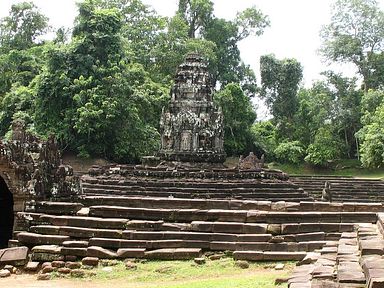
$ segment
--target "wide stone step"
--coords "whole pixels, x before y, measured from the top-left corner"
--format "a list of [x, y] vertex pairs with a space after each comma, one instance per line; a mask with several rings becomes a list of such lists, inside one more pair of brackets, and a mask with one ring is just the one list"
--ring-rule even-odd
[[44, 235], [35, 233], [25, 232], [19, 232], [17, 236], [17, 240], [21, 243], [27, 245], [25, 246], [38, 245], [61, 245], [65, 241], [69, 241], [70, 237], [69, 236], [61, 235]]
[[294, 199], [295, 201], [299, 201], [311, 199], [307, 194], [302, 191], [297, 192], [297, 190], [292, 191], [284, 193], [278, 192], [267, 192], [261, 191], [257, 192], [239, 191], [237, 192], [232, 190], [217, 192], [205, 191], [207, 192], [192, 191], [194, 192], [182, 191], [141, 191], [135, 190], [133, 191], [117, 190], [98, 188], [83, 188], [83, 192], [87, 195], [107, 195], [136, 196], [140, 196], [169, 197], [169, 196], [181, 198], [234, 198], [257, 199], [270, 200], [274, 199], [285, 200]]
[[69, 236], [73, 239], [82, 238], [80, 239], [96, 237], [117, 238], [121, 238], [122, 236], [123, 230], [111, 229], [104, 229], [92, 228], [78, 227], [64, 226], [42, 225], [36, 226], [31, 226], [30, 230], [38, 234], [49, 235], [58, 235]]
[[184, 178], [185, 179], [180, 179], [174, 178], [170, 180], [168, 179], [159, 179], [153, 180], [147, 176], [145, 180], [138, 178], [133, 178], [113, 179], [106, 177], [99, 176], [98, 178], [91, 178], [88, 176], [81, 179], [83, 185], [105, 185], [128, 186], [153, 187], [178, 187], [180, 188], [185, 187], [189, 188], [193, 187], [210, 188], [234, 188], [238, 187], [247, 188], [286, 188], [297, 187], [292, 182], [263, 179], [263, 181], [252, 179], [243, 179], [239, 180], [233, 179], [229, 182], [225, 182], [220, 180], [206, 179], [200, 179], [196, 180]]
[[363, 203], [337, 203], [305, 201], [296, 202], [288, 201], [281, 201], [277, 202], [234, 199], [197, 199], [153, 197], [127, 196], [85, 196], [82, 201], [83, 205], [90, 206], [98, 205], [143, 208], [170, 208], [175, 207], [181, 209], [213, 209], [236, 210], [289, 211], [340, 211], [351, 212], [355, 211], [360, 212], [376, 212], [384, 211], [383, 204], [379, 203], [361, 204]]
[[82, 187], [89, 189], [101, 189], [113, 191], [128, 191], [141, 192], [145, 191], [152, 192], [178, 192], [201, 193], [216, 192], [227, 191], [231, 191], [234, 193], [240, 193], [244, 192], [255, 193], [285, 193], [295, 191], [300, 191], [300, 188], [295, 186], [281, 187], [273, 187], [271, 184], [271, 187], [259, 187], [251, 186], [247, 187], [241, 186], [241, 182], [240, 184], [233, 187], [219, 187], [222, 186], [218, 184], [214, 186], [210, 187], [193, 187], [194, 185], [189, 186], [185, 187], [159, 186], [161, 187], [153, 186], [148, 186], [148, 183], [144, 186], [138, 185], [126, 186], [128, 185], [117, 185], [97, 184], [93, 184], [83, 183]]
[[51, 223], [52, 225], [61, 226], [85, 227], [92, 228], [120, 229], [125, 229], [128, 220], [119, 218], [114, 219], [112, 218], [104, 219], [106, 218], [92, 217], [68, 216], [43, 215], [39, 218], [44, 222]]
[[305, 256], [307, 252], [273, 252], [253, 251], [234, 251], [233, 254], [234, 259], [238, 260], [257, 261], [298, 261], [302, 260]]
[[202, 256], [202, 249], [198, 248], [170, 248], [168, 249], [159, 249], [150, 251], [146, 251], [144, 257], [148, 259], [153, 259], [172, 260], [188, 260], [200, 257]]
[[159, 209], [137, 208], [113, 206], [90, 206], [89, 215], [98, 217], [111, 218], [118, 218], [150, 220], [161, 220], [173, 222], [211, 221], [238, 222], [280, 224], [289, 222], [306, 223], [315, 223], [319, 222], [324, 223], [374, 223], [378, 220], [375, 212], [284, 212], [244, 210], [228, 210], [212, 209], [208, 210], [188, 209]]

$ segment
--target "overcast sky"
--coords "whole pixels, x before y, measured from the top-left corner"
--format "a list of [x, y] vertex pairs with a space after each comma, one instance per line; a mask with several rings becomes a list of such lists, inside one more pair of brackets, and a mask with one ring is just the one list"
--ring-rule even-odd
[[[278, 58], [295, 58], [301, 63], [304, 69], [304, 79], [303, 84], [308, 87], [312, 84], [313, 80], [320, 79], [319, 73], [325, 70], [330, 69], [352, 76], [355, 72], [353, 67], [334, 65], [330, 67], [323, 63], [317, 52], [321, 44], [319, 33], [322, 26], [330, 23], [331, 6], [336, 0], [217, 0], [212, 0], [215, 4], [215, 15], [220, 18], [233, 19], [237, 12], [254, 5], [270, 18], [271, 25], [262, 36], [245, 39], [240, 44], [241, 56], [245, 63], [250, 65], [255, 70], [259, 81], [259, 59], [261, 55], [273, 53]], [[73, 21], [77, 13], [76, 0], [32, 0], [50, 20], [50, 24], [54, 27], [72, 27]], [[166, 16], [172, 16], [176, 10], [177, 0], [143, 0], [143, 2], [151, 6], [160, 14]], [[12, 4], [21, 1], [17, 0], [0, 0], [0, 17], [6, 16]], [[384, 0], [379, 0], [381, 7], [384, 8]]]

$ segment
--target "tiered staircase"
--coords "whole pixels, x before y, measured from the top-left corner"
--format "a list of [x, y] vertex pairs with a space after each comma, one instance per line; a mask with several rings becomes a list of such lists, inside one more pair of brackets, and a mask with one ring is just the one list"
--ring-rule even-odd
[[257, 179], [231, 179], [230, 181], [221, 179], [180, 179], [129, 177], [123, 178], [116, 178], [105, 176], [92, 177], [90, 176], [84, 176], [82, 180], [82, 187], [85, 195], [95, 195], [138, 196], [188, 198], [203, 199], [207, 198], [216, 199], [243, 199], [299, 202], [297, 201], [312, 200], [312, 198], [298, 186], [288, 181], [280, 181], [272, 179], [263, 179], [262, 181]]
[[353, 232], [357, 222], [373, 223], [377, 221], [376, 211], [383, 211], [383, 206], [375, 204], [369, 204], [353, 206], [353, 212], [350, 206], [341, 204], [336, 206], [330, 204], [318, 206], [320, 212], [305, 211], [309, 206], [313, 208], [316, 203], [310, 202], [295, 203], [245, 200], [206, 199], [158, 198], [143, 197], [85, 196], [81, 203], [37, 202], [32, 212], [18, 212], [17, 229], [24, 232], [15, 232], [15, 240], [10, 241], [12, 245], [25, 245], [32, 248], [32, 259], [43, 261], [62, 259], [68, 256], [76, 257], [95, 256], [102, 258], [128, 258], [187, 259], [198, 257], [203, 251], [231, 251], [236, 259], [259, 260], [300, 260], [310, 251], [321, 248], [327, 241], [339, 239], [343, 232]]
[[332, 201], [337, 202], [384, 202], [384, 181], [377, 179], [363, 179], [347, 177], [327, 176], [291, 176], [290, 180], [302, 188], [311, 196], [315, 199], [320, 200], [322, 191], [326, 182], [330, 182], [330, 188], [332, 195]]

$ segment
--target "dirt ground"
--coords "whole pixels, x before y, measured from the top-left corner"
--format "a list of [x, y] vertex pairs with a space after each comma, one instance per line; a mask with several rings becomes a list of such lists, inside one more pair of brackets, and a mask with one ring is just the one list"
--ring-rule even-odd
[[109, 288], [114, 287], [133, 287], [145, 287], [141, 285], [130, 285], [123, 279], [108, 280], [108, 282], [95, 280], [61, 279], [57, 279], [45, 281], [40, 281], [36, 280], [36, 275], [25, 274], [21, 275], [12, 275], [7, 278], [0, 279], [0, 288], [104, 288], [108, 285]]

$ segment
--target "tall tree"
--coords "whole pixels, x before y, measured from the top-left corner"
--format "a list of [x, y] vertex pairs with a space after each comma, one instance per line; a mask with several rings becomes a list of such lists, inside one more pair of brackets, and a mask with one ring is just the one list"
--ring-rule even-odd
[[261, 97], [265, 99], [266, 103], [270, 109], [275, 121], [279, 127], [279, 131], [282, 137], [291, 138], [292, 134], [294, 116], [298, 108], [298, 103], [297, 94], [303, 75], [303, 69], [300, 63], [294, 59], [287, 59], [279, 60], [273, 55], [265, 55], [260, 58], [261, 88]]
[[46, 33], [48, 29], [48, 18], [39, 12], [36, 6], [31, 2], [23, 2], [12, 5], [9, 15], [0, 21], [0, 51], [5, 52], [12, 50], [12, 49], [21, 50], [29, 48], [35, 45], [38, 40], [38, 37]]
[[215, 95], [215, 100], [222, 109], [223, 110], [225, 135], [224, 144], [225, 150], [228, 155], [237, 156], [254, 150], [254, 145], [251, 130], [252, 125], [256, 119], [256, 113], [249, 98], [244, 93], [238, 84], [230, 83]]
[[196, 34], [201, 32], [200, 30], [206, 28], [209, 23], [212, 19], [213, 13], [213, 2], [209, 0], [179, 0], [178, 9], [177, 13], [184, 19], [188, 26], [188, 38], [196, 38]]
[[323, 55], [327, 60], [345, 63], [351, 63], [355, 65], [364, 82], [364, 90], [368, 91], [372, 84], [372, 78], [374, 71], [371, 69], [377, 59], [376, 54], [381, 53], [384, 46], [384, 13], [380, 9], [376, 0], [338, 0], [335, 4], [332, 10], [333, 12], [330, 24], [324, 27], [321, 32], [323, 43], [321, 51]]

